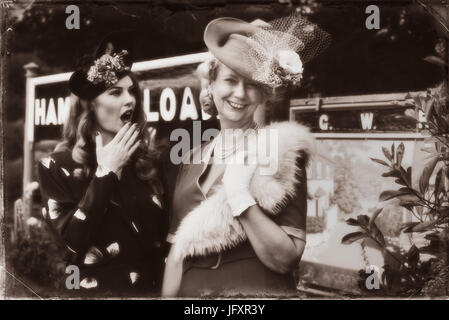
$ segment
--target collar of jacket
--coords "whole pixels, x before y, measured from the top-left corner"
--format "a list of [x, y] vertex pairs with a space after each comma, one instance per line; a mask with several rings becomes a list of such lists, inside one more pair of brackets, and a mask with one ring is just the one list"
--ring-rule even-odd
[[[175, 259], [180, 260], [190, 256], [196, 256], [219, 252], [236, 246], [247, 239], [246, 233], [238, 220], [232, 216], [231, 211], [227, 203], [225, 191], [222, 185], [216, 187], [216, 192], [191, 211], [182, 221], [173, 239]], [[272, 134], [277, 134], [277, 155], [275, 159], [278, 171], [270, 175], [260, 174], [260, 170], [256, 170], [250, 185], [250, 192], [260, 207], [264, 209], [268, 214], [277, 215], [289, 197], [295, 194], [296, 172], [301, 169], [296, 167], [296, 160], [300, 152], [308, 159], [315, 154], [315, 146], [314, 139], [307, 127], [293, 122], [280, 122], [258, 129], [258, 136], [261, 137], [261, 130], [272, 130], [269, 135], [265, 133], [264, 138]], [[198, 150], [192, 150], [194, 154]], [[270, 144], [271, 138], [266, 145]]]

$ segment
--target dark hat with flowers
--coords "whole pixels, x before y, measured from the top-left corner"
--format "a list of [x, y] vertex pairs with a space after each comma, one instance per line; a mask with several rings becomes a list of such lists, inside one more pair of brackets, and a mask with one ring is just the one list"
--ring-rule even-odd
[[330, 42], [330, 36], [324, 31], [300, 14], [292, 14], [292, 15], [274, 20], [268, 23], [259, 25], [228, 17], [215, 19], [208, 24], [204, 33], [204, 42], [211, 53], [221, 62], [244, 77], [272, 88], [294, 85], [299, 85], [303, 72], [303, 64], [310, 60], [326, 49]]
[[92, 55], [84, 56], [78, 70], [73, 73], [69, 81], [69, 87], [71, 92], [83, 99], [89, 100], [93, 99], [112, 86], [125, 76], [131, 72], [132, 62], [131, 52], [133, 44], [127, 32], [116, 32], [110, 34], [103, 39]]

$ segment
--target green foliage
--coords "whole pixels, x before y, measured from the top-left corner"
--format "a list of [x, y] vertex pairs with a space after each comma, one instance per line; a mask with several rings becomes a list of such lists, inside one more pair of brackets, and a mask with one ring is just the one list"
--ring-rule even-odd
[[[413, 295], [417, 294], [438, 295], [449, 295], [449, 289], [449, 197], [449, 108], [447, 87], [443, 85], [424, 94], [409, 95], [414, 102], [416, 120], [419, 111], [423, 111], [426, 117], [425, 127], [430, 135], [426, 142], [432, 144], [434, 148], [426, 148], [425, 152], [429, 153], [428, 160], [420, 175], [418, 183], [412, 184], [412, 167], [404, 168], [402, 162], [405, 149], [403, 142], [395, 149], [393, 143], [390, 150], [386, 148], [382, 149], [385, 159], [371, 159], [388, 170], [381, 176], [396, 178], [395, 182], [399, 185], [397, 190], [384, 190], [379, 197], [380, 202], [394, 199], [414, 217], [416, 221], [406, 223], [400, 228], [403, 233], [425, 233], [426, 245], [419, 247], [413, 245], [408, 251], [401, 254], [388, 249], [383, 233], [377, 226], [375, 221], [383, 209], [377, 210], [370, 219], [364, 214], [355, 219], [348, 219], [347, 224], [360, 227], [361, 231], [354, 232], [343, 237], [342, 243], [348, 244], [360, 239], [369, 238], [375, 241], [394, 262], [384, 266], [383, 281], [383, 288], [376, 294], [393, 295]], [[424, 261], [420, 258], [423, 253], [429, 254], [434, 257]]]
[[16, 277], [36, 284], [47, 289], [60, 289], [64, 285], [65, 271], [66, 262], [64, 254], [64, 250], [57, 245], [48, 228], [44, 223], [40, 222], [38, 224], [30, 226], [30, 232], [28, 237], [23, 231], [18, 233], [16, 241], [10, 244], [10, 248], [8, 256], [8, 261], [11, 266]]

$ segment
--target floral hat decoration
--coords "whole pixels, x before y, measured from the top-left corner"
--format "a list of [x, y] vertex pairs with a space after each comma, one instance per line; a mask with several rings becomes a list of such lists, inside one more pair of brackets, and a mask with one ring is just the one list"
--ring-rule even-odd
[[327, 48], [330, 43], [330, 35], [297, 13], [292, 15], [274, 20], [264, 25], [251, 24], [241, 20], [227, 17], [215, 19], [208, 24], [204, 33], [204, 41], [209, 50], [217, 59], [236, 72], [247, 78], [272, 88], [292, 86], [299, 86], [303, 74], [304, 64], [315, 57]]
[[69, 87], [72, 93], [83, 99], [91, 100], [119, 81], [123, 77], [131, 72], [132, 62], [129, 50], [131, 43], [126, 38], [123, 33], [113, 33], [104, 38], [96, 50], [93, 56], [85, 57], [81, 68], [73, 73], [69, 81]]

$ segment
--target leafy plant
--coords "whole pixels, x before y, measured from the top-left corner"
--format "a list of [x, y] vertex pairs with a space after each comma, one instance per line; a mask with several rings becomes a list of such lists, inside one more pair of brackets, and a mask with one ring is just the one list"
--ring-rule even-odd
[[[383, 147], [383, 153], [386, 159], [370, 159], [388, 169], [381, 176], [385, 177], [393, 177], [399, 186], [398, 190], [384, 190], [379, 197], [379, 201], [387, 201], [393, 199], [397, 199], [400, 205], [415, 217], [415, 221], [406, 223], [401, 228], [402, 233], [423, 233], [427, 243], [420, 247], [413, 245], [408, 251], [403, 254], [389, 250], [383, 234], [376, 224], [375, 219], [383, 212], [382, 208], [375, 211], [371, 218], [363, 214], [354, 219], [346, 220], [349, 225], [358, 226], [362, 230], [345, 235], [341, 243], [348, 244], [360, 239], [369, 238], [376, 242], [385, 255], [389, 257], [391, 262], [384, 266], [382, 294], [423, 294], [448, 295], [449, 291], [448, 263], [449, 251], [449, 115], [449, 107], [447, 97], [447, 87], [442, 85], [435, 89], [429, 90], [424, 94], [409, 95], [415, 107], [413, 114], [407, 116], [417, 120], [421, 111], [425, 116], [424, 128], [431, 136], [425, 140], [427, 146], [423, 151], [428, 153], [427, 161], [416, 185], [412, 184], [412, 167], [405, 168], [402, 163], [405, 149], [403, 142], [396, 149], [393, 143], [390, 149]], [[423, 253], [429, 254], [433, 257], [424, 262], [421, 258]]]
[[17, 235], [17, 239], [11, 245], [8, 256], [9, 263], [15, 275], [26, 282], [34, 283], [44, 290], [60, 289], [64, 286], [66, 259], [63, 253], [64, 251], [54, 240], [48, 227], [38, 219], [33, 217], [27, 222], [29, 225], [29, 234], [25, 234], [22, 229]]

